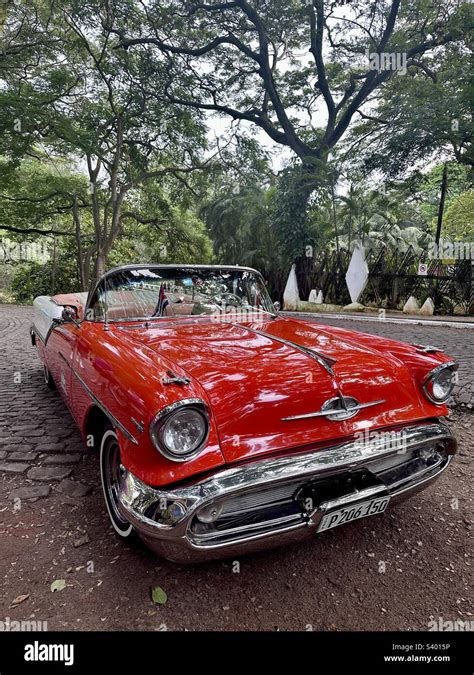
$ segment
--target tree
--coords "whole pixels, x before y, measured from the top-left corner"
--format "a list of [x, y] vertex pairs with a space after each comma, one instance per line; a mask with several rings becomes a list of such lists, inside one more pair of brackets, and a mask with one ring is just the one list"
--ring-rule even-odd
[[[126, 221], [153, 223], [153, 219], [139, 210], [139, 190], [146, 182], [171, 177], [186, 185], [188, 174], [207, 165], [199, 156], [207, 143], [198, 116], [193, 111], [172, 105], [163, 97], [151, 96], [148, 90], [150, 77], [154, 80], [155, 94], [165, 75], [163, 67], [151, 54], [130, 54], [114, 49], [116, 19], [112, 4], [94, 0], [44, 8], [42, 0], [35, 0], [39, 17], [35, 30], [40, 37], [48, 28], [59, 44], [56, 51], [38, 55], [38, 61], [26, 69], [23, 76], [7, 74], [4, 78], [6, 86], [0, 95], [18, 116], [22, 143], [5, 143], [5, 149], [12, 165], [26, 152], [37, 155], [39, 147], [45, 147], [49, 153], [69, 156], [85, 166], [89, 180], [89, 205], [94, 235], [93, 244], [85, 254], [86, 262], [92, 257], [95, 261], [93, 276], [97, 278], [103, 273], [107, 258]], [[82, 212], [78, 194], [70, 206], [77, 229], [81, 228]], [[17, 53], [7, 54], [7, 60], [15, 61]]]
[[57, 259], [53, 259], [43, 264], [33, 261], [24, 262], [15, 267], [15, 271], [11, 284], [11, 291], [16, 302], [24, 304], [31, 304], [34, 298], [40, 295], [52, 295], [58, 292], [65, 293], [78, 291], [78, 285], [73, 257], [66, 254], [60, 254]]
[[457, 196], [451, 203], [446, 210], [444, 219], [442, 236], [451, 239], [467, 243], [470, 243], [472, 249], [474, 238], [474, 190], [472, 189]]
[[274, 250], [270, 243], [271, 237], [271, 225], [269, 221], [269, 199], [268, 192], [258, 186], [250, 187], [241, 187], [235, 184], [232, 189], [224, 192], [211, 201], [203, 205], [201, 213], [207, 225], [214, 244], [215, 253], [219, 261], [228, 264], [243, 264], [260, 268], [267, 267]]
[[[216, 2], [208, 3], [174, 0], [164, 3], [155, 1], [143, 6], [140, 26], [136, 15], [131, 23], [115, 31], [119, 35], [121, 47], [128, 51], [154, 46], [166, 57], [168, 78], [166, 93], [171, 102], [199, 110], [213, 111], [258, 126], [276, 143], [288, 146], [305, 163], [312, 159], [325, 160], [347, 130], [353, 117], [379, 87], [392, 77], [394, 70], [373, 68], [366, 57], [368, 48], [377, 56], [389, 52], [404, 52], [409, 64], [421, 61], [438, 47], [451, 43], [463, 34], [459, 24], [459, 14], [464, 8], [455, 1], [429, 5], [421, 0], [410, 0], [402, 10], [400, 0], [368, 2], [355, 0], [344, 17], [343, 1], [309, 0], [301, 3], [276, 0]], [[315, 125], [311, 119], [319, 104], [323, 104], [326, 120], [324, 126]], [[324, 53], [327, 44], [332, 47], [330, 58]]]
[[[383, 87], [372, 101], [371, 115], [361, 115], [360, 121], [354, 126], [347, 143], [347, 156], [356, 158], [355, 163], [362, 164], [366, 172], [378, 170], [390, 176], [407, 175], [422, 162], [447, 159], [472, 168], [474, 164], [474, 157], [472, 149], [472, 102], [474, 94], [472, 60], [467, 44], [460, 43], [447, 45], [444, 50], [425, 58], [423, 62], [414, 59], [408, 67], [406, 75], [393, 78]], [[466, 42], [469, 23], [466, 16], [464, 26]]]
[[[387, 56], [404, 56], [408, 65], [421, 64], [433, 54], [464, 37], [462, 21], [467, 3], [450, 0], [440, 5], [422, 0], [384, 0], [365, 1], [321, 0], [233, 0], [229, 2], [201, 2], [185, 0], [150, 1], [115, 31], [123, 51], [133, 52], [153, 49], [165, 59], [167, 76], [165, 94], [171, 103], [227, 118], [240, 125], [249, 125], [262, 131], [276, 144], [290, 148], [303, 167], [288, 170], [282, 178], [282, 192], [290, 202], [277, 208], [283, 240], [301, 255], [303, 246], [311, 245], [312, 236], [308, 213], [312, 192], [330, 186], [334, 204], [335, 182], [333, 172], [327, 165], [356, 116], [366, 114], [373, 98], [395, 74], [395, 68], [373, 66]], [[333, 228], [337, 230], [336, 208], [333, 208]]]
[[[212, 243], [204, 222], [196, 214], [195, 209], [189, 206], [186, 195], [181, 199], [170, 190], [154, 182], [149, 182], [143, 188], [140, 195], [140, 210], [147, 214], [148, 222], [144, 224], [127, 221], [121, 238], [111, 255], [111, 262], [133, 262], [138, 259], [145, 262], [211, 263], [213, 259]], [[134, 253], [127, 260], [121, 249], [123, 245], [134, 247]]]
[[[50, 241], [52, 237], [73, 240], [74, 246], [69, 246], [69, 254], [75, 262], [79, 288], [85, 289], [91, 249], [92, 231], [91, 227], [82, 228], [80, 212], [87, 209], [90, 201], [87, 191], [87, 182], [85, 176], [75, 172], [67, 161], [50, 162], [48, 156], [43, 156], [41, 160], [26, 160], [14, 169], [7, 161], [0, 161], [0, 175], [3, 187], [0, 193], [0, 232], [7, 232], [12, 241]], [[90, 218], [85, 220], [90, 226]]]

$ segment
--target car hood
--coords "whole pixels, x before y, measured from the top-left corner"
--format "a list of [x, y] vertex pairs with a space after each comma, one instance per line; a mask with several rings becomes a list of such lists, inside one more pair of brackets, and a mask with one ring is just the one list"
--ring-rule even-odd
[[[208, 401], [216, 424], [223, 454], [228, 463], [272, 452], [299, 449], [303, 446], [351, 436], [368, 428], [380, 428], [425, 418], [433, 414], [406, 365], [392, 354], [380, 352], [357, 341], [357, 332], [343, 338], [328, 327], [280, 317], [256, 322], [221, 321], [198, 317], [191, 320], [156, 323], [151, 327], [124, 331], [129, 339], [140, 342], [183, 369], [199, 385]], [[361, 404], [377, 403], [361, 410], [351, 419], [335, 421], [322, 416], [291, 420], [285, 418], [319, 412], [324, 403], [340, 395], [354, 398]], [[330, 367], [310, 356], [301, 347], [316, 351], [327, 358]], [[178, 391], [181, 398], [186, 398], [185, 388], [181, 386]]]

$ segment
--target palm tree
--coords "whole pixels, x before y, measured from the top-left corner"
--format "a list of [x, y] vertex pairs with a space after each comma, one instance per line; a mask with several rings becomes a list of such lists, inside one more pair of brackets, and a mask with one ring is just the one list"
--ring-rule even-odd
[[400, 207], [402, 203], [399, 193], [376, 190], [367, 191], [361, 186], [351, 184], [347, 195], [339, 198], [342, 203], [340, 210], [340, 216], [346, 227], [346, 234], [341, 237], [341, 244], [350, 250], [354, 241], [354, 237], [367, 248], [379, 248], [384, 246], [404, 252], [411, 246], [417, 253], [421, 253], [428, 236], [422, 229], [406, 218]]

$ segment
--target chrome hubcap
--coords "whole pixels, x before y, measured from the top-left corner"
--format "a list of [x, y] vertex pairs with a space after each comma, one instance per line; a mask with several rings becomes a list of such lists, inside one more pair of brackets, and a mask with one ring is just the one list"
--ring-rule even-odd
[[108, 498], [110, 506], [113, 512], [114, 517], [119, 524], [127, 525], [127, 521], [123, 519], [117, 507], [120, 485], [126, 470], [120, 462], [120, 453], [118, 443], [112, 438], [107, 448], [104, 466], [104, 474]]

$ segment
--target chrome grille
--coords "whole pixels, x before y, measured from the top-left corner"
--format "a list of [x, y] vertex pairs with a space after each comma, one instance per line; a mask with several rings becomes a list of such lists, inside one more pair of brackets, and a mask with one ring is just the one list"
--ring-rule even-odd
[[223, 507], [215, 521], [203, 523], [195, 515], [190, 524], [190, 533], [194, 542], [199, 545], [204, 546], [269, 532], [276, 532], [281, 529], [304, 523], [308, 516], [302, 501], [302, 490], [315, 489], [316, 497], [313, 501], [314, 505], [353, 494], [357, 499], [357, 492], [349, 484], [363, 473], [369, 485], [378, 483], [383, 490], [384, 483], [389, 489], [410, 480], [415, 473], [426, 471], [445, 460], [446, 456], [441, 443], [439, 454], [426, 463], [420, 459], [420, 452], [434, 449], [433, 443], [427, 443], [415, 449], [381, 458], [376, 457], [359, 465], [356, 469], [330, 474], [321, 472], [283, 483], [276, 483], [269, 487], [256, 486], [244, 492], [237, 492], [214, 502], [216, 506]]
[[235, 514], [268, 505], [291, 500], [300, 483], [298, 482], [284, 485], [276, 486], [263, 490], [249, 492], [232, 497], [225, 501], [222, 512], [222, 516], [226, 515]]

